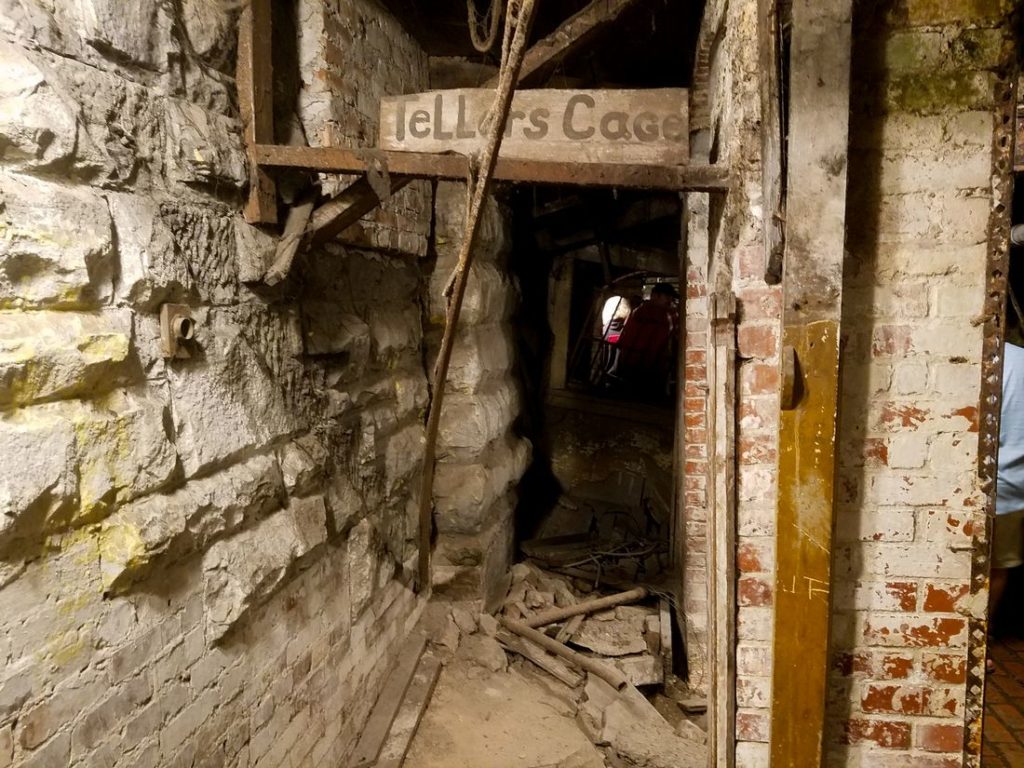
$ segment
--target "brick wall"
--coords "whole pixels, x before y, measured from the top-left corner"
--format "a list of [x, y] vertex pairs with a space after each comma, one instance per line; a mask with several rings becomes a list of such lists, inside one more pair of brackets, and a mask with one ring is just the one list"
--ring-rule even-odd
[[983, 312], [989, 215], [992, 208], [993, 99], [999, 81], [994, 70], [1003, 59], [1009, 3], [951, 3], [885, 2], [859, 6], [855, 19], [848, 226], [843, 315], [843, 361], [833, 621], [833, 671], [829, 709], [833, 760], [847, 765], [962, 765], [968, 618], [985, 614], [985, 593], [970, 595], [972, 534], [984, 525], [985, 498], [977, 473], [982, 327], [975, 321]]
[[[238, 4], [86, 1], [79, 3], [7, 3], [0, 16], [0, 456], [0, 766], [225, 764], [269, 766], [342, 764], [401, 642], [423, 607], [407, 584], [415, 566], [415, 508], [427, 387], [422, 355], [423, 284], [419, 258], [425, 251], [431, 216], [430, 190], [411, 190], [358, 244], [387, 246], [387, 251], [333, 244], [297, 265], [295, 277], [271, 292], [258, 286], [277, 236], [246, 224], [239, 213], [248, 180], [232, 81]], [[379, 92], [425, 86], [425, 57], [375, 4], [354, 0], [333, 4], [324, 12], [345, 36], [347, 62], [362, 62], [357, 123], [373, 117]], [[159, 352], [159, 306], [169, 300], [190, 306], [199, 325], [190, 360], [165, 360]], [[331, 103], [329, 116], [344, 124], [354, 105]]]
[[723, 0], [706, 6], [695, 92], [699, 94], [702, 114], [707, 102], [706, 135], [698, 136], [714, 161], [729, 165], [734, 179], [727, 197], [716, 199], [703, 195], [688, 195], [686, 353], [686, 377], [684, 393], [686, 494], [684, 507], [686, 530], [686, 571], [684, 577], [691, 683], [706, 687], [711, 670], [706, 669], [706, 521], [709, 514], [707, 488], [710, 476], [707, 425], [708, 398], [707, 361], [708, 296], [715, 293], [736, 298], [737, 393], [736, 410], [737, 639], [736, 658], [737, 680], [737, 765], [766, 765], [769, 723], [776, 486], [775, 480], [778, 422], [780, 288], [764, 283], [765, 255], [762, 237], [756, 1], [728, 2]]
[[[845, 273], [832, 667], [828, 708], [830, 765], [962, 765], [969, 620], [984, 614], [985, 591], [970, 589], [972, 551], [983, 528], [985, 499], [977, 473], [983, 301], [992, 192], [993, 97], [1003, 83], [994, 71], [1005, 58], [1007, 3], [920, 3], [912, 1], [858, 3], [855, 19], [847, 269]], [[708, 145], [734, 172], [734, 186], [723, 202], [708, 204], [703, 196], [689, 195], [686, 413], [687, 539], [686, 601], [691, 669], [702, 670], [706, 481], [705, 295], [716, 290], [733, 290], [738, 304], [739, 393], [737, 406], [738, 528], [737, 765], [768, 765], [773, 573], [780, 290], [764, 284], [757, 144], [756, 28], [753, 2], [709, 3], [701, 36], [704, 40]]]

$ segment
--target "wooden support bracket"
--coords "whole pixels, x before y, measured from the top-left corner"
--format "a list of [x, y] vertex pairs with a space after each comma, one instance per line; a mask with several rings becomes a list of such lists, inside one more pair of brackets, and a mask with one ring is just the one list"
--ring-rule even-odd
[[708, 455], [713, 458], [708, 492], [709, 514], [707, 535], [708, 643], [708, 666], [711, 671], [709, 698], [711, 705], [708, 713], [709, 761], [710, 768], [732, 768], [735, 764], [736, 664], [736, 303], [732, 294], [709, 296], [709, 319], [707, 346], [707, 363], [709, 396], [707, 402]]
[[823, 744], [829, 659], [829, 627], [831, 608], [831, 574], [839, 371], [839, 348], [845, 232], [851, 48], [851, 0], [794, 0], [790, 70], [789, 156], [787, 162], [787, 228], [783, 282], [783, 349], [791, 348], [794, 360], [791, 407], [780, 411], [774, 636], [770, 750], [772, 768], [813, 768], [824, 764]]
[[[553, 32], [537, 42], [526, 52], [517, 87], [532, 87], [540, 84], [568, 57], [587, 45], [599, 34], [613, 25], [625, 10], [638, 4], [639, 0], [594, 0], [591, 3], [565, 21]], [[497, 75], [484, 84], [483, 88], [494, 88], [497, 83]]]

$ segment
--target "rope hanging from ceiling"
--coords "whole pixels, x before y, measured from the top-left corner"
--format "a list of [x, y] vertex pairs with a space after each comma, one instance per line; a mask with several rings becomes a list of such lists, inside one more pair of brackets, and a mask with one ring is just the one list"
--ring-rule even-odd
[[481, 53], [485, 53], [491, 50], [497, 38], [501, 17], [500, 0], [489, 0], [489, 9], [482, 17], [477, 11], [476, 0], [466, 0], [467, 16], [471, 42], [476, 50]]

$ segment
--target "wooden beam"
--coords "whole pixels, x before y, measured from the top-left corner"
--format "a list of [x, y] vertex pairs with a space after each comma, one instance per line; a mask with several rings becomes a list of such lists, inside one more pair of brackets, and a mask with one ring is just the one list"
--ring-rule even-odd
[[710, 296], [708, 309], [707, 362], [708, 381], [707, 418], [708, 454], [712, 458], [708, 498], [710, 512], [706, 532], [708, 609], [708, 667], [710, 671], [708, 726], [710, 768], [732, 768], [735, 764], [736, 664], [736, 426], [736, 301], [732, 294]]
[[243, 5], [240, 20], [236, 77], [240, 114], [243, 124], [243, 136], [250, 160], [250, 183], [249, 198], [244, 210], [245, 218], [249, 223], [277, 224], [276, 188], [273, 180], [260, 165], [252, 153], [256, 145], [274, 143], [272, 50], [271, 45], [271, 0], [250, 0]]
[[849, 119], [851, 32], [851, 0], [795, 0], [792, 4], [787, 220], [783, 284], [783, 347], [792, 349], [795, 366], [792, 402], [780, 412], [771, 732], [771, 763], [774, 768], [811, 768], [822, 765], [831, 603], [831, 573], [839, 368], [839, 347], [845, 230]]
[[[533, 45], [526, 54], [517, 87], [529, 87], [541, 84], [566, 58], [587, 45], [598, 35], [612, 26], [626, 9], [638, 4], [638, 0], [594, 0], [590, 4], [561, 24], [556, 30]], [[488, 88], [494, 88], [498, 80], [495, 75], [482, 86]]]
[[[324, 242], [337, 235], [376, 208], [384, 201], [373, 188], [365, 175], [328, 200], [313, 211], [307, 235], [316, 243]], [[390, 176], [390, 191], [392, 195], [412, 181], [411, 177]]]
[[[726, 192], [729, 186], [729, 173], [725, 167], [713, 165], [640, 165], [499, 159], [496, 164], [494, 180], [559, 185]], [[300, 168], [321, 172], [361, 174], [367, 172], [368, 160], [365, 152], [337, 147], [292, 147], [280, 145], [260, 145], [253, 148], [253, 156], [258, 164], [265, 167]], [[462, 155], [374, 150], [373, 157], [382, 161], [393, 176], [465, 181], [469, 175], [469, 160]]]
[[312, 213], [315, 201], [315, 193], [310, 192], [291, 207], [287, 213], [284, 230], [276, 249], [274, 262], [265, 275], [263, 279], [267, 285], [273, 286], [284, 280], [287, 276], [298, 251]]
[[762, 183], [765, 253], [765, 281], [773, 285], [781, 282], [784, 247], [784, 219], [785, 215], [783, 185], [785, 162], [785, 144], [782, 123], [782, 109], [780, 83], [780, 49], [777, 0], [758, 0], [758, 19], [761, 111]]
[[421, 631], [417, 631], [408, 637], [398, 652], [397, 659], [389, 674], [360, 735], [354, 751], [348, 763], [356, 768], [371, 768], [375, 765], [387, 738], [396, 715], [403, 702], [406, 692], [413, 680], [419, 661], [425, 650], [427, 641], [426, 635]]

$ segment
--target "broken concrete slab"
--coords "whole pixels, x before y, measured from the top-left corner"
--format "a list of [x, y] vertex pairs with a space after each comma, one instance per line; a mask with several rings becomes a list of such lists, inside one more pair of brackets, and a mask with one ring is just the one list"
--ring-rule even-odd
[[586, 620], [574, 636], [573, 643], [603, 656], [613, 657], [644, 653], [648, 648], [641, 631], [634, 622], [613, 619], [606, 621], [598, 621]]

